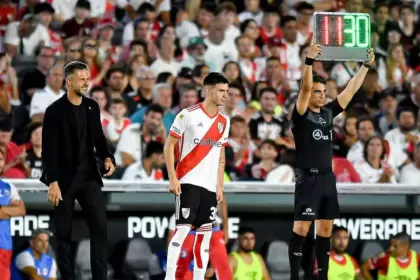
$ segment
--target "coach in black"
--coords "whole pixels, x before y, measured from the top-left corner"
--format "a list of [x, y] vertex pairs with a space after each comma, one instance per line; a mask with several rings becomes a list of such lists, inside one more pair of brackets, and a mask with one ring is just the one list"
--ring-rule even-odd
[[332, 171], [332, 153], [333, 119], [345, 109], [362, 84], [365, 77], [374, 60], [373, 50], [368, 51], [368, 61], [363, 64], [358, 72], [349, 82], [347, 86], [335, 100], [325, 105], [326, 99], [326, 82], [319, 76], [313, 76], [312, 64], [317, 55], [322, 53], [320, 45], [311, 44], [303, 70], [303, 75], [301, 88], [292, 116], [292, 131], [296, 144], [296, 163], [295, 176], [296, 180], [295, 191], [295, 203], [293, 232], [289, 247], [289, 257], [291, 269], [291, 280], [298, 280], [302, 256], [302, 247], [312, 222], [316, 221], [317, 236], [315, 248], [318, 267], [318, 279], [327, 280], [330, 246], [330, 239], [334, 219], [340, 217], [335, 177]]
[[72, 221], [72, 214], [76, 198], [83, 210], [89, 228], [91, 244], [91, 258], [92, 280], [104, 280], [107, 276], [107, 227], [105, 198], [101, 190], [103, 184], [101, 176], [96, 164], [94, 152], [104, 161], [106, 176], [110, 176], [114, 171], [114, 158], [110, 153], [101, 127], [99, 107], [96, 102], [84, 96], [87, 92], [90, 79], [88, 66], [81, 62], [75, 61], [66, 65], [64, 70], [67, 93], [47, 108], [44, 119], [42, 150], [43, 172], [40, 180], [49, 187], [48, 200], [54, 208], [54, 224], [56, 233], [57, 249], [57, 263], [63, 279], [74, 279], [71, 241]]

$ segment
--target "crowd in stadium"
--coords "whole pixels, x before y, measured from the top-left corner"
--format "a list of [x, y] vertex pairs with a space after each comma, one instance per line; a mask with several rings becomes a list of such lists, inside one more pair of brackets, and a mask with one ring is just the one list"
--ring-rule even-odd
[[[231, 83], [228, 98], [222, 110], [232, 118], [227, 152], [226, 180], [257, 180], [275, 183], [293, 183], [294, 142], [289, 120], [300, 86], [301, 70], [312, 35], [312, 14], [317, 11], [368, 12], [371, 16], [372, 43], [376, 56], [376, 67], [370, 70], [361, 88], [346, 111], [335, 119], [333, 168], [338, 182], [417, 183], [420, 179], [419, 117], [420, 93], [420, 30], [417, 26], [417, 1], [332, 0], [292, 1], [249, 0], [230, 2], [165, 0], [161, 1], [126, 0], [106, 1], [69, 0], [23, 1], [1, 0], [0, 6], [0, 147], [6, 151], [5, 178], [39, 178], [42, 168], [41, 157], [42, 119], [47, 107], [64, 94], [63, 66], [70, 61], [81, 60], [89, 65], [91, 76], [90, 97], [99, 103], [104, 134], [114, 152], [118, 168], [114, 179], [160, 181], [166, 178], [163, 156], [163, 144], [175, 116], [183, 109], [199, 103], [204, 97], [201, 89], [204, 77], [211, 72], [222, 72]], [[327, 103], [335, 98], [362, 64], [355, 62], [328, 62], [316, 61], [313, 67], [315, 72], [327, 81]]]

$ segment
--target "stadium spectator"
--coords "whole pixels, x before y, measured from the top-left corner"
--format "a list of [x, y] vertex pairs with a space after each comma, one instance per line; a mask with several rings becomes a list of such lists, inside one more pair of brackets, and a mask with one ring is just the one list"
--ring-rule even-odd
[[65, 61], [68, 63], [72, 61], [79, 60], [81, 59], [81, 51], [82, 51], [81, 47], [81, 43], [77, 38], [73, 38], [68, 40], [67, 41], [65, 49]]
[[374, 112], [375, 110], [379, 109], [379, 100], [381, 97], [378, 91], [378, 73], [376, 69], [372, 68], [373, 69], [369, 69], [363, 82], [361, 87], [355, 95], [350, 104], [350, 108], [358, 105], [367, 108], [370, 112]]
[[22, 21], [15, 21], [8, 24], [6, 32], [5, 37], [6, 52], [11, 56], [21, 55], [32, 56], [36, 53], [36, 48], [44, 46], [50, 46], [50, 36], [48, 30], [43, 24], [37, 23], [35, 18], [33, 15], [27, 14]]
[[223, 107], [223, 112], [230, 117], [237, 115], [241, 115], [243, 110], [241, 110], [241, 108], [243, 104], [244, 89], [242, 85], [237, 82], [233, 82], [235, 83], [230, 84], [229, 89], [228, 98], [227, 98]]
[[224, 30], [224, 36], [226, 41], [229, 41], [234, 42], [236, 38], [240, 35], [240, 31], [234, 24], [237, 14], [237, 9], [234, 3], [230, 2], [224, 2], [219, 5], [216, 16], [216, 20], [219, 20], [222, 24]]
[[48, 255], [49, 239], [50, 232], [44, 229], [38, 229], [33, 232], [30, 242], [30, 247], [17, 255], [14, 260], [12, 266], [12, 279], [20, 280], [25, 279], [57, 279], [57, 266], [56, 262], [52, 256]]
[[278, 154], [278, 148], [276, 144], [273, 140], [267, 139], [262, 141], [258, 148], [261, 161], [258, 163], [251, 164], [245, 167], [245, 178], [256, 180], [264, 181], [269, 173], [279, 165], [276, 161]]
[[82, 41], [82, 60], [89, 66], [90, 72], [91, 84], [95, 86], [100, 84], [111, 66], [111, 60], [107, 59], [104, 61], [100, 60], [98, 48], [98, 44], [96, 40], [92, 38], [88, 38]]
[[152, 43], [156, 39], [159, 32], [161, 28], [160, 22], [156, 20], [156, 12], [154, 6], [148, 2], [143, 2], [136, 10], [136, 19], [133, 21], [125, 25], [123, 33], [123, 44], [127, 44], [134, 40], [144, 40], [145, 42]]
[[352, 115], [348, 115], [344, 121], [343, 127], [342, 127], [341, 131], [336, 132], [334, 139], [334, 143], [333, 147], [334, 155], [338, 157], [344, 157], [348, 154], [349, 150], [357, 141], [357, 133], [356, 126], [357, 120], [356, 116]]
[[252, 40], [248, 37], [244, 35], [240, 35], [235, 39], [235, 43], [238, 50], [238, 63], [240, 67], [240, 71], [241, 75], [246, 82], [249, 88], [254, 82], [260, 79], [261, 73], [263, 69], [254, 61], [255, 55], [255, 49], [252, 48], [253, 44]]
[[14, 21], [17, 15], [17, 7], [15, 3], [12, 2], [14, 1], [9, 0], [5, 0], [0, 3], [0, 52], [1, 52], [5, 51], [4, 46], [4, 37], [7, 29], [7, 25], [11, 22]]
[[416, 113], [416, 116], [419, 110], [420, 102], [420, 73], [417, 73], [413, 78], [413, 89], [409, 96], [406, 97], [399, 102], [398, 107], [409, 107], [413, 109]]
[[262, 23], [264, 13], [261, 9], [259, 0], [255, 1], [256, 0], [246, 0], [244, 1], [245, 9], [238, 16], [238, 18], [241, 23], [247, 20], [254, 20], [257, 24], [259, 27]]
[[281, 29], [279, 26], [280, 21], [280, 17], [279, 12], [277, 7], [273, 5], [268, 7], [264, 10], [264, 14], [261, 26], [260, 27], [260, 38], [258, 39], [258, 43], [259, 47], [262, 47], [263, 45], [268, 43], [270, 38], [277, 37], [283, 37], [283, 34]]
[[381, 88], [396, 87], [400, 92], [405, 84], [405, 83], [409, 81], [413, 74], [413, 72], [407, 64], [404, 52], [403, 46], [400, 44], [396, 44], [390, 46], [388, 50], [387, 55], [385, 62], [385, 65], [381, 64], [378, 68], [379, 80], [379, 84]]
[[282, 47], [281, 56], [283, 68], [286, 73], [286, 77], [292, 90], [297, 91], [299, 88], [299, 82], [302, 75], [301, 70], [300, 47], [297, 42], [298, 31], [297, 26], [297, 21], [295, 17], [291, 16], [284, 16], [281, 21], [281, 25], [283, 32]]
[[56, 63], [53, 67], [49, 69], [46, 82], [47, 84], [43, 89], [35, 91], [32, 97], [30, 105], [30, 115], [31, 119], [35, 122], [43, 120], [44, 113], [48, 106], [61, 97], [65, 94], [63, 89], [64, 72], [63, 74], [64, 63]]
[[98, 44], [99, 56], [101, 61], [104, 61], [108, 59], [112, 61], [113, 63], [117, 62], [121, 54], [122, 49], [118, 46], [113, 45], [112, 40], [114, 34], [115, 24], [112, 18], [105, 17], [99, 20], [99, 21], [96, 27], [98, 34], [97, 38]]
[[161, 31], [161, 36], [159, 36], [157, 44], [159, 49], [158, 54], [159, 52], [157, 59], [151, 64], [150, 68], [153, 73], [156, 76], [163, 72], [169, 72], [176, 77], [180, 69], [180, 64], [176, 61], [174, 56], [175, 52], [175, 32], [173, 26], [164, 26]]
[[233, 279], [246, 279], [249, 275], [253, 275], [255, 279], [270, 280], [271, 278], [263, 259], [258, 253], [254, 251], [255, 247], [256, 238], [254, 229], [248, 228], [240, 228], [238, 232], [238, 247], [237, 251], [231, 253], [228, 258], [230, 267], [233, 275]]
[[91, 10], [91, 3], [87, 0], [78, 0], [74, 8], [74, 16], [64, 22], [61, 29], [63, 33], [62, 37], [66, 39], [74, 37], [92, 36], [92, 32], [94, 28], [94, 22], [89, 18]]
[[297, 13], [297, 26], [298, 30], [297, 39], [297, 44], [303, 46], [301, 45], [307, 44], [310, 39], [312, 35], [312, 17], [314, 10], [315, 9], [313, 5], [307, 1], [301, 1], [296, 5], [295, 9]]
[[338, 91], [342, 91], [350, 80], [358, 71], [360, 67], [360, 66], [357, 62], [353, 61], [347, 61], [345, 62], [339, 62], [334, 65], [331, 71], [330, 77], [335, 80], [337, 85]]
[[[123, 94], [127, 84], [127, 77], [126, 73], [124, 69], [119, 67], [113, 66], [106, 73], [104, 78], [107, 85], [107, 90], [110, 98], [123, 98], [127, 105], [127, 114], [130, 115], [136, 110], [137, 105], [135, 101], [129, 96], [125, 94]], [[110, 102], [107, 103], [110, 105]]]
[[41, 158], [42, 142], [42, 122], [32, 122], [27, 129], [27, 137], [29, 146], [26, 152], [27, 153], [26, 160], [26, 164], [30, 170], [28, 178], [37, 179], [41, 177], [42, 171], [42, 162]]
[[378, 136], [372, 136], [364, 143], [363, 154], [363, 160], [354, 163], [354, 167], [359, 174], [361, 179], [361, 182], [366, 183], [397, 183], [396, 178], [398, 174], [398, 170], [395, 169], [391, 166], [385, 161], [386, 153], [385, 141]]
[[124, 180], [142, 180], [142, 182], [147, 182], [164, 181], [164, 175], [162, 169], [164, 167], [165, 163], [163, 155], [163, 144], [159, 142], [152, 141], [147, 144], [144, 155], [141, 161], [138, 161], [133, 163], [127, 167], [122, 178]]
[[[135, 74], [138, 80], [138, 88], [132, 91], [127, 94], [136, 104], [136, 108], [141, 108], [142, 106], [146, 106], [151, 104], [153, 99], [153, 89], [155, 86], [155, 80], [156, 76], [154, 74], [150, 69], [151, 68], [143, 67], [137, 70], [136, 74]], [[135, 107], [134, 110], [128, 112], [135, 111]]]
[[205, 53], [207, 49], [207, 45], [205, 43], [204, 38], [198, 36], [196, 37], [190, 37], [188, 41], [187, 51], [188, 55], [185, 59], [183, 59], [181, 63], [181, 67], [187, 67], [192, 69], [198, 64], [202, 64], [211, 65], [212, 61], [208, 60], [205, 59]]
[[186, 84], [180, 86], [179, 91], [180, 100], [179, 105], [175, 107], [172, 109], [172, 113], [175, 115], [182, 111], [182, 110], [192, 106], [198, 103], [199, 98], [197, 89], [196, 88], [193, 84]]
[[419, 273], [418, 271], [420, 267], [420, 257], [416, 251], [410, 249], [411, 239], [409, 235], [404, 232], [400, 232], [392, 237], [390, 241], [390, 246], [388, 250], [380, 253], [376, 256], [369, 259], [361, 266], [361, 273], [364, 279], [370, 280], [374, 279], [371, 274], [370, 270], [378, 270], [378, 279], [386, 278], [391, 279], [397, 277], [405, 277], [415, 279], [418, 277]]
[[131, 58], [128, 64], [127, 83], [127, 84], [124, 90], [124, 94], [127, 94], [138, 89], [139, 85], [138, 79], [137, 76], [137, 71], [143, 67], [146, 67], [148, 63], [147, 58], [145, 54], [136, 54], [131, 57]]
[[265, 79], [271, 87], [273, 87], [278, 93], [277, 98], [279, 105], [283, 105], [287, 98], [289, 94], [290, 86], [286, 78], [285, 79], [285, 74], [280, 60], [278, 56], [267, 57], [266, 64]]
[[48, 31], [50, 39], [50, 46], [54, 51], [57, 56], [63, 53], [63, 48], [61, 36], [51, 28], [53, 18], [55, 11], [53, 7], [48, 2], [44, 2], [42, 3], [38, 3], [35, 5], [34, 14], [36, 17], [37, 21], [48, 29]]
[[414, 145], [418, 143], [420, 139], [420, 132], [417, 126], [416, 121], [416, 116], [411, 108], [400, 108], [397, 113], [398, 127], [391, 130], [386, 133], [384, 138], [390, 143], [394, 144], [395, 147], [407, 153], [410, 145], [414, 144]]
[[401, 171], [400, 180], [399, 182], [403, 184], [417, 185], [420, 180], [420, 143], [417, 143], [415, 147], [414, 156], [414, 161], [411, 163], [403, 167]]
[[135, 123], [128, 126], [123, 132], [117, 146], [115, 154], [115, 159], [118, 166], [122, 167], [126, 167], [133, 163], [142, 159], [145, 147], [150, 141], [156, 141], [164, 143], [166, 136], [166, 132], [162, 121], [164, 110], [160, 105], [153, 104], [148, 107], [145, 113], [143, 124]]
[[22, 79], [20, 91], [23, 105], [25, 106], [30, 104], [33, 95], [35, 91], [43, 89], [46, 85], [46, 77], [49, 71], [53, 66], [55, 61], [55, 57], [54, 50], [49, 47], [41, 47], [36, 55], [37, 57], [37, 66], [35, 70], [29, 71], [24, 75]]
[[127, 106], [124, 100], [125, 99], [115, 98], [111, 100], [110, 112], [114, 120], [117, 133], [121, 135], [124, 130], [131, 124], [131, 120], [130, 119], [125, 117], [127, 110]]
[[4, 53], [0, 53], [0, 90], [3, 96], [1, 100], [0, 105], [1, 109], [6, 112], [9, 112], [8, 104], [15, 106], [21, 105], [18, 86], [18, 79], [16, 71], [11, 64], [11, 58], [8, 54], [3, 52]]
[[393, 88], [389, 88], [382, 91], [379, 96], [379, 100], [378, 105], [379, 103], [380, 110], [376, 111], [373, 116], [376, 130], [380, 135], [384, 135], [389, 132], [389, 131], [398, 127], [397, 112], [397, 104], [396, 93]]
[[[163, 118], [162, 120], [166, 134], [169, 133], [169, 130], [175, 118], [174, 113], [170, 109], [172, 106], [172, 88], [169, 84], [161, 83], [163, 84], [158, 84], [154, 87], [153, 92], [153, 103], [161, 106], [164, 110]], [[132, 115], [131, 120], [134, 123], [138, 123], [142, 124], [144, 121], [146, 112], [148, 111], [148, 107], [144, 106], [137, 111]]]

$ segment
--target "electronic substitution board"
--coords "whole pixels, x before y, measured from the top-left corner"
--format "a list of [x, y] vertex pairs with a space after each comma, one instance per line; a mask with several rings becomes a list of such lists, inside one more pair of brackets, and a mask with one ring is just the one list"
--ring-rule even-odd
[[368, 51], [371, 46], [371, 26], [370, 15], [365, 13], [317, 12], [313, 14], [314, 42], [322, 46], [323, 54], [318, 56], [316, 60], [331, 61], [366, 61], [368, 58]]

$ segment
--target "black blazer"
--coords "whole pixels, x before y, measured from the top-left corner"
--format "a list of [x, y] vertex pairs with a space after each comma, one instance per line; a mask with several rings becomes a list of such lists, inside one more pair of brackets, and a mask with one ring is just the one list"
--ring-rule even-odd
[[[72, 105], [65, 95], [50, 105], [45, 112], [43, 125], [42, 138], [42, 152], [43, 172], [40, 181], [48, 186], [52, 182], [58, 181], [61, 190], [65, 190], [69, 188], [76, 173], [76, 169], [79, 159], [79, 140], [77, 132], [77, 121]], [[95, 165], [93, 170], [97, 170], [95, 178], [101, 186], [103, 186], [102, 177], [95, 163], [94, 152], [94, 147], [96, 150], [96, 154], [100, 159], [104, 160], [109, 157], [115, 163], [113, 155], [109, 152], [106, 139], [103, 133], [100, 118], [100, 109], [95, 101], [87, 97], [83, 97], [82, 106], [86, 107], [87, 126], [89, 135], [88, 139], [90, 140], [86, 148], [92, 151], [92, 165]]]

